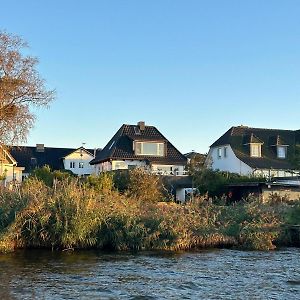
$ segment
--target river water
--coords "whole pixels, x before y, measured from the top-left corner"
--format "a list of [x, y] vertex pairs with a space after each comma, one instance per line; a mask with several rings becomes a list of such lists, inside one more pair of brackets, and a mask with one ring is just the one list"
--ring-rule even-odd
[[106, 253], [94, 251], [85, 251], [68, 253], [33, 250], [4, 255], [0, 255], [0, 299], [166, 299], [300, 299], [300, 249], [290, 248], [282, 250], [269, 252], [249, 252], [230, 250], [219, 250], [177, 253], [145, 252], [136, 254], [130, 253]]

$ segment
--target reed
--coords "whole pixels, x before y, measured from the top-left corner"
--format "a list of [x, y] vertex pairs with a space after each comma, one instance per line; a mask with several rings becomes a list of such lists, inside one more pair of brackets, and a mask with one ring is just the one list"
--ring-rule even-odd
[[[199, 197], [184, 205], [180, 205], [170, 202], [162, 202], [154, 201], [156, 195], [162, 196], [156, 189], [157, 182], [153, 181], [155, 185], [150, 195], [145, 196], [146, 190], [134, 189], [131, 185], [131, 190], [122, 194], [115, 190], [111, 177], [104, 176], [100, 178], [94, 178], [86, 182], [82, 182], [75, 178], [64, 178], [60, 180], [54, 180], [53, 185], [49, 186], [36, 178], [30, 178], [19, 189], [11, 191], [5, 190], [0, 190], [0, 251], [7, 251], [20, 248], [44, 247], [54, 249], [94, 248], [118, 250], [185, 250], [201, 248], [228, 247], [257, 250], [270, 250], [275, 248], [275, 244], [282, 232], [282, 225], [290, 218], [291, 212], [297, 206], [292, 206], [285, 203], [262, 203], [255, 199], [229, 205], [221, 205], [223, 201], [210, 202], [204, 197]], [[144, 187], [148, 186], [149, 181], [145, 180]], [[138, 185], [136, 177], [133, 185]]]

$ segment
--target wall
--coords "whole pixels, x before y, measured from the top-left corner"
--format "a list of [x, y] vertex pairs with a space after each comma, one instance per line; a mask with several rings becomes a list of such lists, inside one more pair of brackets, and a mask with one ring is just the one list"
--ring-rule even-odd
[[[94, 157], [86, 152], [86, 151], [79, 149], [78, 149], [64, 158], [64, 169], [72, 171], [74, 174], [81, 175], [90, 174], [94, 173], [94, 167], [89, 164], [89, 163]], [[71, 168], [70, 165], [71, 161], [75, 163], [75, 168]], [[83, 168], [79, 168], [79, 163], [83, 163]]]
[[[206, 161], [207, 164], [211, 164], [211, 168], [214, 170], [226, 171], [234, 173], [237, 173], [241, 175], [247, 175], [247, 176], [251, 175], [253, 171], [252, 168], [247, 165], [238, 159], [232, 149], [230, 145], [223, 145], [223, 146], [211, 148], [208, 154]], [[222, 151], [222, 155], [219, 159], [218, 154], [218, 148], [221, 148]], [[224, 147], [228, 148], [227, 149], [227, 154], [225, 158], [224, 156]]]
[[144, 167], [146, 166], [146, 162], [141, 160], [115, 160], [117, 161], [112, 161], [112, 170], [125, 169], [130, 169], [131, 165], [133, 167]]
[[273, 187], [269, 188], [267, 187], [262, 189], [262, 197], [263, 201], [268, 201], [271, 197], [275, 197], [277, 196], [281, 198], [286, 198], [289, 200], [299, 200], [300, 198], [300, 188], [287, 188]]
[[110, 171], [112, 170], [112, 163], [108, 161], [107, 161], [105, 162], [104, 162], [97, 164], [94, 165], [95, 170], [95, 174], [100, 174], [98, 173]]
[[1, 175], [5, 174], [6, 176], [2, 183], [5, 186], [12, 181], [15, 180], [18, 182], [22, 182], [22, 170], [25, 168], [20, 168], [15, 166], [11, 164], [0, 163], [0, 175]]

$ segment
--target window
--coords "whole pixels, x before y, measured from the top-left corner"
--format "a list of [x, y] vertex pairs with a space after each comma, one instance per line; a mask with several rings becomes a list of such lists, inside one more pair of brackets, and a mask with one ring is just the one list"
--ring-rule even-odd
[[261, 157], [261, 144], [250, 144], [250, 156], [253, 157]]
[[224, 156], [226, 159], [227, 155], [227, 147], [224, 147]]
[[126, 163], [123, 161], [115, 161], [115, 165], [114, 169], [117, 170], [122, 169], [126, 169], [128, 168]]
[[75, 168], [75, 162], [70, 162], [70, 168]]
[[217, 153], [219, 160], [222, 156], [222, 148], [218, 148], [218, 153]]
[[287, 155], [287, 147], [285, 146], [277, 146], [277, 157], [280, 158], [285, 159]]
[[79, 168], [84, 168], [84, 163], [83, 162], [79, 162]]
[[135, 142], [135, 154], [138, 155], [158, 156], [164, 156], [165, 151], [165, 147], [164, 143], [145, 142]]

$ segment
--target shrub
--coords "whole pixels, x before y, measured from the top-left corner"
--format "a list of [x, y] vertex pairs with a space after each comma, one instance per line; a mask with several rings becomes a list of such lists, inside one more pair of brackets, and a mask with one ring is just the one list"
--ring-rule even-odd
[[129, 197], [133, 197], [139, 200], [144, 201], [157, 202], [163, 200], [163, 195], [161, 189], [161, 184], [158, 176], [152, 174], [141, 168], [137, 168], [129, 171], [129, 182], [128, 191]]

